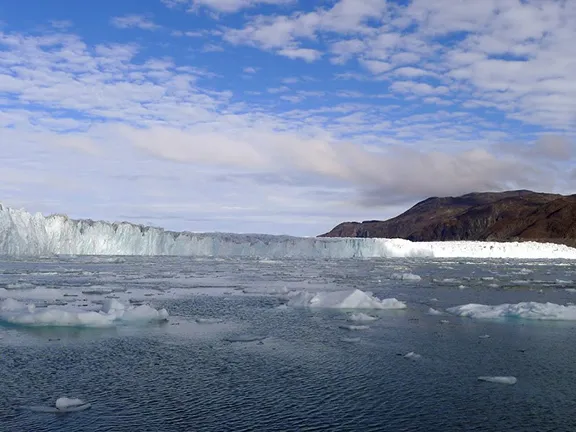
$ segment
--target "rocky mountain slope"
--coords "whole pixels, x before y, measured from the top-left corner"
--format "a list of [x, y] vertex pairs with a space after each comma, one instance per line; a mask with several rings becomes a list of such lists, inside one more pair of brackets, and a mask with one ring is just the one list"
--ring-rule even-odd
[[565, 196], [556, 194], [539, 193], [526, 190], [491, 193], [473, 193], [457, 197], [433, 197], [420, 202], [399, 216], [385, 221], [344, 222], [320, 237], [363, 237], [402, 238], [414, 241], [475, 240], [494, 241], [520, 241], [525, 240], [553, 242], [576, 245], [576, 195]]

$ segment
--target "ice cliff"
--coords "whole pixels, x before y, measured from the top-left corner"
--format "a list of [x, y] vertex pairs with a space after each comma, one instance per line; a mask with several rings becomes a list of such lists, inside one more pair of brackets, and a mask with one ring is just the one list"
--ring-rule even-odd
[[456, 257], [487, 258], [559, 258], [576, 259], [576, 249], [561, 245], [526, 242], [522, 243], [472, 242], [459, 241], [451, 242], [412, 242], [400, 239], [356, 238], [307, 238], [258, 234], [238, 234], [174, 232], [128, 223], [112, 223], [88, 220], [73, 220], [63, 215], [44, 216], [10, 208], [0, 205], [0, 255], [41, 255], [60, 254], [83, 255], [165, 255], [230, 257], [234, 256], [280, 258], [290, 257], [313, 258], [429, 257], [451, 258]]

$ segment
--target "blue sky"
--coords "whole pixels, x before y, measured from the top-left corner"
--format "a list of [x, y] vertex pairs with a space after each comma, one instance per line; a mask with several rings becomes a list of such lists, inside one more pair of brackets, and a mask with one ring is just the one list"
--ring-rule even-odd
[[45, 213], [66, 213], [74, 217], [126, 220], [180, 230], [284, 233], [314, 236], [345, 220], [384, 219], [397, 214], [425, 197], [517, 188], [573, 193], [576, 183], [574, 129], [576, 122], [576, 2], [547, 0], [403, 0], [336, 0], [312, 2], [281, 0], [145, 0], [101, 1], [93, 8], [75, 0], [0, 2], [0, 201], [7, 205]]

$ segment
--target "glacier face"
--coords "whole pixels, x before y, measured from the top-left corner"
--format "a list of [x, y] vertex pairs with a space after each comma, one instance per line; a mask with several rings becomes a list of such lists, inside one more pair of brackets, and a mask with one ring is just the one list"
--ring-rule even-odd
[[522, 243], [472, 242], [412, 242], [400, 239], [346, 238], [310, 238], [256, 234], [201, 233], [175, 232], [123, 222], [115, 223], [86, 220], [73, 220], [63, 215], [44, 216], [39, 213], [33, 214], [0, 205], [0, 255], [47, 255], [56, 254], [79, 255], [159, 255], [282, 258], [363, 258], [386, 257], [427, 257], [450, 258], [460, 257], [483, 258], [527, 258], [576, 259], [576, 249], [561, 245], [526, 242]]

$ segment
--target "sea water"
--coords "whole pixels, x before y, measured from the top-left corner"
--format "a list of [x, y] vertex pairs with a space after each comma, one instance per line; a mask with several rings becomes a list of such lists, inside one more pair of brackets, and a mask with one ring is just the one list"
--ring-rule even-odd
[[[207, 259], [158, 257], [51, 257], [28, 259], [3, 259], [0, 263], [0, 299], [12, 298], [35, 308], [97, 309], [112, 299], [130, 307], [142, 304], [170, 313], [167, 320], [116, 322], [104, 327], [0, 324], [0, 430], [11, 431], [505, 431], [575, 430], [573, 414], [576, 402], [576, 320], [555, 320], [550, 312], [523, 316], [522, 311], [495, 319], [457, 316], [453, 307], [474, 304], [490, 306], [527, 302], [569, 306], [576, 301], [576, 266], [569, 261], [487, 260], [452, 259], [308, 260]], [[394, 298], [406, 305], [404, 309], [350, 310], [296, 305], [290, 300], [305, 293], [326, 293], [358, 290], [380, 300]], [[29, 407], [52, 407], [60, 397], [79, 398], [91, 407], [79, 412], [37, 412]], [[479, 381], [479, 377], [515, 377], [511, 380]]]

